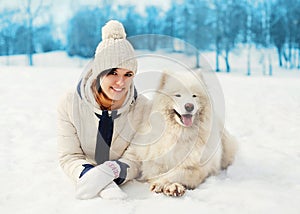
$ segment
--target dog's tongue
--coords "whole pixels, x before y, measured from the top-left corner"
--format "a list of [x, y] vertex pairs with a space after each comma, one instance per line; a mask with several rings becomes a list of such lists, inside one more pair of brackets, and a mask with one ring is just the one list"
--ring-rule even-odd
[[183, 124], [188, 127], [191, 126], [192, 126], [192, 115], [188, 114], [187, 115], [183, 115], [181, 116]]

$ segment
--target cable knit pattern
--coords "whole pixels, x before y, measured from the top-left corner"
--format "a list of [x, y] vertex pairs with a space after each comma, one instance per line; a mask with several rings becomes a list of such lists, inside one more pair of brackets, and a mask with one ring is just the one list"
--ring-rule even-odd
[[102, 29], [102, 41], [98, 45], [96, 49], [93, 70], [93, 76], [97, 76], [103, 71], [112, 68], [124, 68], [132, 71], [136, 74], [137, 68], [137, 61], [135, 57], [134, 50], [132, 46], [126, 38], [126, 34], [123, 25], [119, 22], [114, 20], [110, 20]]

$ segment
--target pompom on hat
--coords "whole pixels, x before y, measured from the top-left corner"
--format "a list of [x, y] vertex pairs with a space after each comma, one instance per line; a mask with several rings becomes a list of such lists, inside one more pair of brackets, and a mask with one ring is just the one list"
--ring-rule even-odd
[[137, 61], [135, 57], [134, 50], [132, 46], [126, 38], [126, 34], [123, 25], [119, 22], [115, 20], [111, 20], [105, 24], [102, 28], [102, 41], [98, 45], [96, 49], [93, 66], [93, 75], [98, 76], [101, 72], [111, 68], [123, 68], [127, 69], [136, 73], [137, 69]]

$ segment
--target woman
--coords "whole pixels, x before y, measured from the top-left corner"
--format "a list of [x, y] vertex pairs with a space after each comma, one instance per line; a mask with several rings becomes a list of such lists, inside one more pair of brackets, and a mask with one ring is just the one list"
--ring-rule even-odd
[[137, 96], [133, 82], [133, 78], [137, 70], [137, 62], [134, 56], [134, 51], [132, 46], [126, 39], [126, 35], [123, 25], [117, 21], [109, 21], [102, 29], [102, 40], [97, 47], [94, 59], [88, 66], [77, 86], [75, 91], [67, 93], [61, 102], [58, 108], [58, 145], [59, 161], [63, 171], [76, 183], [76, 196], [81, 199], [93, 198], [99, 196], [104, 198], [113, 197], [121, 198], [125, 196], [121, 189], [117, 186], [128, 179], [134, 178], [137, 174], [137, 169], [128, 162], [126, 163], [119, 159], [133, 138], [136, 128], [142, 122], [144, 113], [142, 112], [144, 107], [147, 103], [147, 99], [142, 96]]

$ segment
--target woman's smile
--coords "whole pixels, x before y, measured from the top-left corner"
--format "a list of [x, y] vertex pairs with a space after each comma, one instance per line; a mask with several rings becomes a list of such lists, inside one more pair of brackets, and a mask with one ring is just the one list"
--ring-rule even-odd
[[121, 92], [125, 90], [125, 88], [111, 87], [112, 90], [116, 92]]

